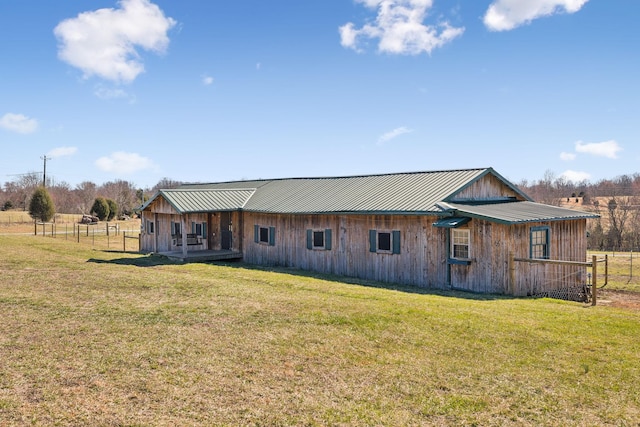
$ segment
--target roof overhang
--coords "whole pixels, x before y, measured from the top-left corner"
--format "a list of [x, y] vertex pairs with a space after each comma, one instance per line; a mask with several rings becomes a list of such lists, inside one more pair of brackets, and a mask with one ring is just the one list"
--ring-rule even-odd
[[452, 217], [448, 217], [440, 219], [433, 223], [433, 227], [450, 228], [457, 228], [463, 225], [468, 223], [472, 219], [469, 217], [463, 217], [456, 216]]
[[460, 217], [467, 217], [481, 219], [493, 222], [510, 225], [537, 222], [563, 221], [596, 218], [600, 217], [598, 215], [586, 212], [537, 203], [528, 201], [519, 201], [521, 202], [477, 204], [470, 204], [448, 203], [439, 204], [439, 208], [446, 208], [448, 213], [453, 216]]

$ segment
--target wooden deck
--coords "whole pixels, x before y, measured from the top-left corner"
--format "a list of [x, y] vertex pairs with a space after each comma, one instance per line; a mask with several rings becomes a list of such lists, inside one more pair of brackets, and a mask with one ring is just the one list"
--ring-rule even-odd
[[243, 255], [242, 252], [227, 250], [195, 250], [193, 251], [188, 251], [185, 257], [182, 251], [162, 252], [159, 254], [167, 257], [172, 260], [186, 263], [195, 262], [204, 262], [226, 260], [237, 260], [242, 259]]

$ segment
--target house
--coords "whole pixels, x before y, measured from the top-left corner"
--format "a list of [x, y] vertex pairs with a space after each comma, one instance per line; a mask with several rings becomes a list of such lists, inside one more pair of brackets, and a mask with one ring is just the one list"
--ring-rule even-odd
[[586, 220], [597, 215], [536, 203], [492, 168], [473, 169], [342, 177], [276, 179], [184, 185], [177, 189], [160, 190], [142, 208], [141, 249], [146, 252], [163, 253], [183, 260], [202, 259], [242, 258], [245, 262], [265, 266], [282, 266], [378, 281], [432, 288], [515, 295], [545, 295], [558, 290], [582, 289], [586, 281], [586, 267], [573, 265], [521, 262], [513, 262], [514, 258], [586, 261]]

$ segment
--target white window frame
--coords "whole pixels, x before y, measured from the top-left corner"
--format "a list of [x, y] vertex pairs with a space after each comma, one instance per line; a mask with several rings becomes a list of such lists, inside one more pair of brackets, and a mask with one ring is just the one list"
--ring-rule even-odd
[[[455, 259], [467, 260], [471, 258], [471, 234], [470, 229], [466, 228], [450, 228], [450, 258]], [[456, 256], [456, 247], [466, 247], [466, 256]]]

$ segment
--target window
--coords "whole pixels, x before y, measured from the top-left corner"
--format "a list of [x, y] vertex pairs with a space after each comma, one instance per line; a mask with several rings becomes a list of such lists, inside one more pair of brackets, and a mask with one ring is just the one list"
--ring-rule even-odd
[[176, 236], [181, 235], [181, 223], [177, 222], [171, 222], [171, 234], [172, 236]]
[[539, 259], [547, 259], [550, 257], [549, 246], [549, 241], [550, 227], [532, 227], [530, 234], [530, 258]]
[[450, 229], [451, 247], [451, 252], [452, 258], [461, 259], [466, 259], [470, 258], [470, 229]]
[[254, 242], [262, 244], [266, 244], [270, 246], [275, 246], [275, 227], [266, 227], [255, 224], [254, 227]]
[[202, 237], [206, 238], [207, 232], [207, 223], [205, 222], [200, 223], [194, 222], [192, 222], [192, 229], [191, 233], [196, 235]]
[[332, 242], [332, 236], [331, 229], [317, 230], [308, 229], [306, 236], [307, 249], [312, 250], [331, 250]]
[[146, 232], [149, 234], [154, 234], [154, 222], [149, 220], [146, 220]]
[[400, 254], [400, 230], [388, 231], [369, 230], [369, 240], [370, 252]]

